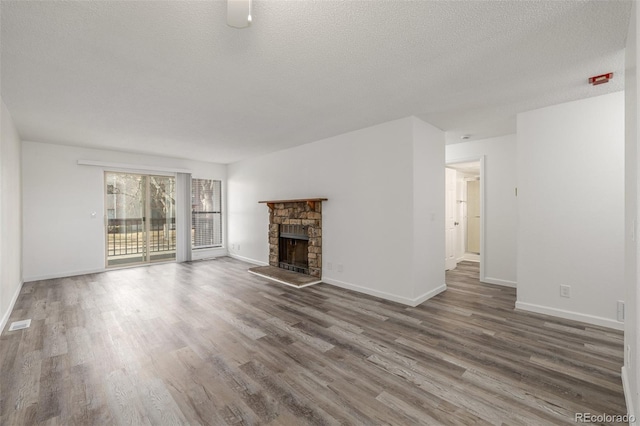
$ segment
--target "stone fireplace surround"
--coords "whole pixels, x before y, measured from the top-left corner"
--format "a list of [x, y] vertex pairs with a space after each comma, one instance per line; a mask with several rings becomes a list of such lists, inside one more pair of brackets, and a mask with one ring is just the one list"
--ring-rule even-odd
[[270, 209], [269, 220], [269, 265], [279, 268], [279, 255], [280, 233], [281, 225], [300, 225], [306, 227], [307, 236], [309, 237], [308, 244], [308, 265], [309, 275], [318, 278], [322, 278], [322, 201], [326, 201], [326, 198], [313, 198], [311, 199], [281, 200], [269, 201], [260, 201], [260, 203], [266, 203]]

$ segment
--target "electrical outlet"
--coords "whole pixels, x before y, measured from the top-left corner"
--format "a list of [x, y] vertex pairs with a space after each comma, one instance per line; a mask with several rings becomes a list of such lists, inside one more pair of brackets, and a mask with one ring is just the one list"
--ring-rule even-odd
[[343, 266], [342, 264], [338, 264], [337, 267], [337, 271], [339, 272], [343, 272]]
[[571, 287], [568, 285], [560, 285], [560, 295], [561, 297], [570, 298], [571, 296]]
[[618, 321], [623, 322], [625, 318], [625, 314], [624, 310], [625, 306], [624, 305], [624, 301], [617, 301], [617, 319]]

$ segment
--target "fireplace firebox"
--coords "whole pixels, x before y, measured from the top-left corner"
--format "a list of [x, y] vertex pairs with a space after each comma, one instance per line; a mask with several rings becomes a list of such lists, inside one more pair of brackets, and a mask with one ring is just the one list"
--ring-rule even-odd
[[279, 247], [279, 267], [285, 269], [306, 274], [309, 274], [309, 266], [308, 249], [309, 237], [307, 234], [307, 226], [297, 225], [292, 225], [280, 224]]

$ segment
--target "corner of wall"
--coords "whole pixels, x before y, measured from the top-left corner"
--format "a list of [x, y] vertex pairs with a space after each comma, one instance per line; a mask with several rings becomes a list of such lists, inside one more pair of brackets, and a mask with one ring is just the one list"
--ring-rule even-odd
[[621, 369], [621, 378], [627, 410], [629, 417], [634, 419], [634, 421], [630, 421], [628, 425], [633, 426], [637, 425], [636, 418], [636, 413], [635, 409], [634, 400], [635, 399], [631, 390], [629, 369], [625, 365]]
[[8, 309], [4, 312], [0, 321], [0, 335], [4, 330], [7, 324], [16, 302], [22, 289], [24, 283], [21, 279], [8, 305]]
[[639, 101], [638, 70], [640, 63], [638, 48], [640, 44], [640, 32], [637, 25], [640, 20], [640, 7], [633, 1], [626, 43], [625, 58], [625, 191], [626, 198], [625, 203], [625, 304], [624, 365], [621, 372], [624, 391], [628, 414], [635, 416], [640, 405], [639, 387], [640, 382], [640, 339], [638, 332], [638, 309], [639, 305], [638, 292], [638, 256], [640, 249], [637, 234], [639, 190], [638, 156], [640, 140], [638, 124], [638, 107]]
[[0, 242], [0, 314], [2, 329], [8, 320], [19, 295], [23, 283], [22, 276], [22, 182], [21, 142], [9, 111], [4, 103], [0, 98], [0, 188], [0, 233], [1, 237]]
[[413, 187], [412, 198], [412, 204], [413, 231], [411, 235], [412, 241], [412, 270], [413, 303], [419, 304], [445, 290], [445, 210], [445, 133], [434, 126], [415, 117], [412, 117], [412, 183]]

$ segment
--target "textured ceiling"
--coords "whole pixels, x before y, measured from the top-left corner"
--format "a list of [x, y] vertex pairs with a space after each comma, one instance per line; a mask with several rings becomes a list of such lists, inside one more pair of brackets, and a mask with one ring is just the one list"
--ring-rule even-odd
[[[474, 139], [515, 132], [515, 115], [519, 112], [623, 89], [624, 48], [631, 2], [620, 1], [254, 1], [251, 27], [240, 30], [226, 26], [226, 1], [122, 1], [38, 2], [1, 0], [1, 94], [24, 140], [94, 147], [226, 163], [309, 142], [413, 114], [446, 131], [450, 142], [467, 133]], [[610, 83], [594, 87], [585, 84], [588, 76], [611, 71], [616, 74]]]

